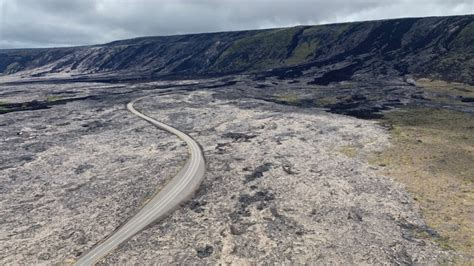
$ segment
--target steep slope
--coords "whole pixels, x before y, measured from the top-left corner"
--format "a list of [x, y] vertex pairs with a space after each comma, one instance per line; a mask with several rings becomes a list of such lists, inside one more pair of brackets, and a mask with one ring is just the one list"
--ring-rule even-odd
[[272, 70], [268, 73], [286, 77], [305, 75], [313, 75], [316, 83], [326, 83], [356, 77], [358, 73], [369, 73], [375, 76], [412, 74], [473, 83], [474, 69], [474, 15], [461, 16], [399, 19], [314, 26], [300, 26], [290, 28], [250, 31], [214, 33], [159, 37], [148, 37], [119, 41], [97, 46], [45, 49], [0, 50], [0, 73], [6, 75], [20, 72], [27, 76], [40, 76], [53, 73], [69, 73], [68, 75], [89, 74], [141, 78], [153, 78], [174, 75], [219, 75], [224, 74], [258, 72]]

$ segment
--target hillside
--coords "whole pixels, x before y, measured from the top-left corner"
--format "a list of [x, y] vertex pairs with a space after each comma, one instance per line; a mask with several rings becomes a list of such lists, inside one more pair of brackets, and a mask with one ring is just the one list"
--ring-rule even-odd
[[17, 73], [23, 76], [38, 77], [54, 74], [70, 77], [81, 77], [81, 75], [116, 78], [155, 78], [171, 76], [202, 76], [269, 71], [271, 75], [294, 78], [299, 76], [314, 77], [314, 83], [320, 84], [356, 78], [362, 74], [371, 77], [396, 76], [409, 74], [474, 84], [474, 15], [467, 16], [412, 18], [315, 26], [301, 26], [289, 28], [249, 31], [213, 33], [159, 37], [147, 37], [118, 41], [101, 45], [67, 48], [0, 50], [0, 74], [5, 75]]

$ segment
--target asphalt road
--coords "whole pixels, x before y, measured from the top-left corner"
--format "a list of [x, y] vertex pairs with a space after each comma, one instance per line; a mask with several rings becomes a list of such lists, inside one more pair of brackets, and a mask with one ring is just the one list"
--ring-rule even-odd
[[143, 229], [151, 223], [163, 217], [192, 195], [199, 186], [204, 177], [205, 169], [205, 163], [203, 154], [199, 145], [188, 135], [172, 127], [158, 121], [138, 111], [134, 107], [134, 103], [142, 99], [141, 97], [127, 104], [127, 109], [134, 114], [159, 128], [174, 134], [187, 143], [190, 153], [190, 157], [185, 165], [175, 177], [171, 179], [159, 193], [153, 198], [134, 216], [130, 219], [110, 236], [102, 242], [98, 244], [76, 261], [76, 265], [92, 265], [113, 250], [122, 243]]

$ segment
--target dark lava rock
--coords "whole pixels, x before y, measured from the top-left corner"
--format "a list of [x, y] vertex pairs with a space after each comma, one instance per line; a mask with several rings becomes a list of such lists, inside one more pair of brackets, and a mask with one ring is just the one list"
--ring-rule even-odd
[[324, 74], [320, 77], [316, 78], [311, 82], [307, 84], [327, 85], [331, 83], [332, 82], [336, 82], [343, 81], [351, 79], [352, 76], [357, 69], [356, 67], [357, 67], [359, 63], [354, 63], [350, 65], [336, 70], [330, 71]]
[[251, 215], [250, 210], [249, 212], [248, 206], [255, 204], [257, 205], [257, 209], [261, 210], [267, 207], [269, 203], [275, 199], [274, 195], [270, 191], [264, 190], [263, 191], [259, 191], [253, 194], [254, 195], [244, 194], [240, 195], [238, 200], [239, 202], [236, 207], [236, 210], [230, 213], [229, 216], [233, 222], [233, 223], [237, 223], [241, 221], [241, 217], [250, 217]]
[[230, 145], [230, 143], [218, 143], [215, 148], [218, 151], [215, 153], [220, 154], [224, 154], [225, 152], [226, 147]]
[[401, 249], [394, 252], [396, 254], [391, 255], [393, 264], [398, 265], [414, 265], [413, 261], [411, 257], [408, 253], [405, 247], [401, 247]]
[[300, 236], [304, 234], [304, 230], [303, 226], [299, 224], [293, 219], [285, 216], [279, 213], [277, 209], [274, 207], [270, 207], [270, 211], [274, 218], [267, 221], [267, 229], [269, 230], [270, 234], [274, 234], [278, 235], [282, 233], [287, 234], [294, 234]]
[[88, 170], [93, 168], [95, 166], [88, 164], [84, 164], [80, 165], [74, 170], [75, 174], [81, 174], [87, 171]]
[[38, 259], [41, 260], [49, 260], [51, 256], [50, 255], [49, 253], [41, 253], [40, 255], [39, 253]]
[[226, 138], [230, 138], [234, 140], [234, 142], [247, 142], [251, 139], [256, 137], [256, 135], [253, 135], [241, 133], [227, 133], [223, 135]]
[[193, 200], [188, 203], [189, 208], [195, 212], [197, 213], [201, 213], [205, 210], [202, 207], [206, 205], [208, 203], [204, 201], [202, 202], [201, 202]]
[[348, 216], [347, 218], [353, 220], [357, 222], [361, 222], [362, 220], [362, 211], [359, 209], [354, 208], [349, 211]]
[[439, 233], [435, 230], [427, 226], [422, 226], [416, 225], [406, 221], [407, 220], [401, 219], [403, 220], [398, 221], [399, 226], [403, 229], [402, 236], [404, 238], [410, 241], [412, 241], [417, 238], [416, 235], [418, 235], [422, 233], [427, 235], [433, 238], [438, 238], [440, 237]]
[[366, 106], [365, 104], [354, 102], [349, 103], [340, 103], [330, 106], [330, 112], [334, 113], [339, 114], [347, 115], [362, 119], [380, 119], [384, 117], [379, 112], [387, 108], [374, 107]]
[[22, 155], [19, 159], [22, 161], [29, 162], [34, 160], [36, 158], [32, 155]]
[[29, 102], [13, 103], [3, 103], [1, 106], [1, 110], [0, 114], [8, 113], [10, 112], [25, 111], [38, 110], [45, 109], [49, 109], [50, 107], [46, 102], [34, 100]]
[[263, 177], [263, 173], [269, 171], [271, 168], [272, 164], [270, 163], [266, 163], [264, 164], [259, 166], [250, 174], [245, 176], [245, 182], [243, 183], [247, 183], [255, 180], [256, 179]]
[[282, 168], [286, 173], [292, 175], [297, 173], [291, 169], [293, 168], [289, 165], [282, 165]]
[[94, 121], [92, 122], [87, 124], [83, 124], [82, 127], [87, 129], [85, 130], [88, 132], [94, 131], [101, 128], [105, 126], [105, 124], [103, 122], [99, 121]]
[[468, 97], [464, 97], [462, 100], [462, 102], [469, 103], [474, 102], [474, 98]]
[[237, 209], [237, 210], [230, 213], [229, 215], [230, 219], [234, 222], [237, 222], [241, 220], [241, 217], [250, 217], [251, 215], [250, 211], [247, 209], [241, 206], [242, 208]]
[[259, 202], [268, 202], [274, 200], [275, 198], [273, 194], [269, 191], [265, 190], [263, 191], [259, 191], [255, 193], [255, 194], [251, 196], [247, 194], [244, 194], [239, 197], [239, 202], [243, 205], [241, 206], [246, 207], [254, 203]]
[[247, 226], [239, 223], [235, 223], [237, 224], [231, 224], [230, 227], [230, 231], [232, 235], [241, 235], [245, 233], [247, 228]]
[[213, 253], [214, 249], [212, 246], [208, 245], [204, 246], [206, 247], [200, 247], [196, 249], [197, 253], [197, 256], [200, 258], [204, 258], [208, 257]]

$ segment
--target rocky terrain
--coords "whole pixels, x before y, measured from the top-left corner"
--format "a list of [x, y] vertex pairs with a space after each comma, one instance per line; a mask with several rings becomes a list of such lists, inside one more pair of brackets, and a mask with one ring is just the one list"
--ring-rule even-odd
[[388, 136], [383, 129], [371, 122], [326, 113], [313, 109], [302, 110], [252, 99], [241, 99], [237, 102], [225, 92], [199, 92], [179, 96], [155, 97], [143, 102], [142, 110], [189, 132], [203, 145], [208, 164], [206, 179], [194, 199], [168, 218], [133, 238], [114, 254], [103, 261], [109, 263], [160, 261], [166, 263], [253, 263], [258, 262], [323, 263], [432, 263], [444, 261], [448, 256], [429, 243], [414, 237], [417, 231], [430, 231], [418, 216], [409, 198], [400, 186], [374, 172], [375, 168], [368, 165], [360, 159], [350, 159], [336, 151], [348, 144], [360, 146], [367, 152], [385, 148]]
[[[2, 148], [1, 183], [2, 229], [1, 236], [2, 263], [69, 263], [109, 234], [129, 217], [178, 170], [187, 158], [186, 149], [179, 140], [146, 124], [127, 112], [124, 107], [127, 102], [141, 96], [150, 96], [136, 105], [140, 110], [193, 136], [203, 147], [207, 163], [206, 179], [195, 197], [170, 216], [137, 235], [102, 262], [108, 263], [130, 262], [145, 263], [157, 260], [178, 263], [316, 262], [339, 263], [438, 263], [452, 260], [453, 254], [437, 247], [432, 238], [419, 237], [427, 234], [435, 237], [438, 233], [424, 223], [417, 206], [399, 183], [378, 174], [381, 167], [368, 164], [367, 155], [390, 147], [388, 131], [374, 122], [326, 112], [315, 103], [331, 100], [325, 96], [330, 87], [295, 87], [298, 83], [271, 78], [256, 82], [253, 77], [235, 76], [222, 79], [164, 82], [111, 84], [95, 83], [3, 85], [1, 93], [4, 114], [0, 116]], [[398, 94], [399, 104], [425, 103], [423, 89], [395, 79], [386, 83], [384, 97], [364, 98], [364, 92], [371, 86], [353, 92], [353, 103], [359, 101], [358, 110], [366, 110], [367, 114], [378, 115], [371, 107], [387, 102]], [[344, 154], [347, 146], [358, 147], [362, 152], [355, 157]], [[453, 105], [466, 111], [473, 110], [466, 107]]]
[[[99, 241], [132, 215], [157, 188], [178, 170], [187, 157], [187, 150], [174, 137], [153, 129], [147, 124], [136, 119], [123, 108], [124, 99], [108, 98], [105, 103], [101, 100], [72, 102], [46, 110], [4, 114], [1, 118], [1, 210], [1, 264], [20, 263], [61, 262], [69, 256], [75, 257], [82, 251], [82, 247], [88, 243]], [[18, 95], [14, 88], [2, 88], [2, 95], [13, 93], [12, 100], [20, 96], [40, 99], [52, 94], [70, 95], [87, 94], [89, 90], [121, 91], [125, 94], [130, 89], [92, 84], [85, 86], [66, 86], [59, 90], [54, 86], [22, 87], [30, 91], [37, 90], [37, 94]]]
[[192, 136], [203, 148], [207, 169], [205, 179], [195, 196], [166, 218], [151, 225], [104, 258], [99, 264], [200, 263], [216, 264], [289, 263], [359, 264], [422, 264], [473, 263], [472, 218], [474, 214], [472, 172], [474, 136], [472, 132], [474, 111], [473, 42], [474, 16], [406, 19], [240, 32], [141, 38], [94, 46], [50, 49], [0, 50], [0, 122], [0, 264], [69, 264], [109, 235], [135, 213], [178, 171], [188, 158], [187, 148], [179, 139], [140, 120], [125, 109], [125, 104], [139, 97], [146, 97], [135, 105], [137, 109]]

